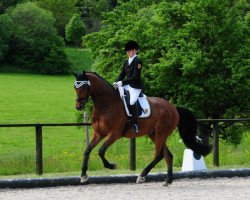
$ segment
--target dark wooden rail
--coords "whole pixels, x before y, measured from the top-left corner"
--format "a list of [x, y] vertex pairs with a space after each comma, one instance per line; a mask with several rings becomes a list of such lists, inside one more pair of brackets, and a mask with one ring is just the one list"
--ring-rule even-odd
[[36, 174], [41, 175], [43, 174], [43, 156], [42, 151], [43, 153], [42, 144], [42, 127], [46, 127], [44, 126], [50, 127], [54, 126], [52, 127], [61, 126], [59, 127], [66, 126], [91, 126], [91, 123], [56, 123], [52, 124], [0, 124], [0, 128], [3, 127], [35, 127], [36, 137]]
[[[8, 127], [35, 127], [36, 137], [36, 173], [40, 176], [43, 172], [43, 159], [42, 150], [43, 152], [42, 145], [42, 127], [47, 126], [51, 127], [60, 126], [60, 127], [65, 126], [87, 126], [85, 127], [91, 126], [91, 123], [55, 123], [51, 124], [45, 123], [47, 124], [0, 124], [0, 128], [3, 127], [7, 128]], [[248, 119], [197, 119], [198, 123], [203, 123], [207, 122], [212, 124], [213, 126], [213, 162], [214, 166], [219, 166], [219, 136], [218, 123], [223, 122], [232, 122], [234, 123], [239, 122], [241, 123], [250, 121], [249, 117]], [[135, 170], [136, 168], [136, 141], [133, 137], [133, 139], [130, 139], [130, 170]]]
[[245, 122], [249, 122], [250, 120], [249, 118], [245, 118], [247, 119], [197, 119], [198, 123], [203, 123], [207, 122], [212, 124], [213, 126], [213, 165], [219, 167], [219, 132], [218, 123], [223, 122], [241, 123]]

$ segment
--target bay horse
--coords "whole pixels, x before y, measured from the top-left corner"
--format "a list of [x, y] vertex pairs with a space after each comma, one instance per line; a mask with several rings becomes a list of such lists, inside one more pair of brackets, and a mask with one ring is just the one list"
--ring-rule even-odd
[[81, 74], [74, 74], [76, 78], [74, 87], [77, 95], [76, 102], [76, 110], [83, 110], [88, 99], [92, 97], [94, 106], [92, 114], [92, 123], [93, 131], [92, 140], [85, 150], [82, 168], [81, 178], [81, 182], [86, 182], [88, 179], [87, 171], [89, 158], [90, 154], [93, 149], [102, 139], [107, 138], [97, 153], [99, 154], [105, 168], [112, 169], [116, 169], [116, 164], [110, 162], [106, 159], [105, 154], [106, 150], [116, 141], [121, 137], [132, 138], [139, 137], [147, 135], [152, 140], [155, 145], [155, 155], [153, 160], [142, 172], [138, 177], [136, 182], [141, 183], [146, 181], [145, 177], [156, 164], [164, 158], [167, 164], [167, 178], [164, 184], [171, 184], [173, 180], [172, 170], [173, 162], [173, 156], [166, 144], [166, 140], [176, 128], [178, 125], [179, 133], [186, 147], [190, 148], [196, 153], [204, 156], [208, 155], [211, 151], [210, 145], [202, 143], [196, 138], [197, 121], [192, 112], [184, 108], [177, 108], [164, 99], [155, 97], [147, 97], [151, 108], [151, 115], [147, 118], [139, 119], [139, 125], [140, 129], [139, 133], [134, 133], [131, 127], [126, 129], [124, 128], [127, 122], [127, 117], [122, 100], [121, 99], [118, 90], [113, 89], [112, 85], [95, 72], [84, 72]]

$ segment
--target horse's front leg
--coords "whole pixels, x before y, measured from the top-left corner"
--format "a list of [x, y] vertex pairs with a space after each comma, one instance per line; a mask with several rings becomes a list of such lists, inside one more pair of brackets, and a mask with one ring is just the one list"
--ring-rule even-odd
[[105, 142], [101, 147], [102, 148], [100, 148], [98, 153], [101, 158], [105, 168], [112, 169], [116, 169], [116, 167], [117, 167], [115, 163], [113, 163], [107, 162], [109, 161], [105, 158], [105, 154], [106, 150], [119, 138], [109, 137], [108, 138]]
[[90, 143], [87, 147], [84, 153], [84, 156], [82, 168], [81, 181], [82, 183], [87, 181], [88, 179], [88, 177], [86, 173], [88, 168], [88, 163], [90, 154], [93, 149], [103, 138], [104, 137], [102, 137], [96, 132], [94, 132], [93, 135], [92, 139]]

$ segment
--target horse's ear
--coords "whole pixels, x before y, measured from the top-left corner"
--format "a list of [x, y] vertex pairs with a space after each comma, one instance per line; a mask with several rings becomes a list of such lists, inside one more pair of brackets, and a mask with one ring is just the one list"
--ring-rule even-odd
[[87, 79], [88, 79], [88, 77], [85, 71], [84, 69], [82, 73], [84, 78]]
[[72, 72], [75, 77], [77, 78], [78, 76], [79, 75], [74, 72]]

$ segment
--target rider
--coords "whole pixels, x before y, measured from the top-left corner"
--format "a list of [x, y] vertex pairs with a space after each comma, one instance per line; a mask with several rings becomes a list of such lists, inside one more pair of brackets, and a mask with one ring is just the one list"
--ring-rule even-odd
[[124, 63], [121, 72], [119, 76], [114, 84], [117, 88], [117, 86], [121, 86], [130, 92], [130, 104], [132, 117], [132, 121], [133, 125], [132, 127], [134, 132], [138, 133], [139, 132], [138, 119], [138, 109], [136, 103], [136, 102], [143, 87], [143, 84], [141, 78], [142, 63], [138, 57], [137, 58], [137, 54], [139, 47], [138, 43], [136, 41], [130, 40], [125, 45], [125, 50], [127, 54], [128, 58]]

